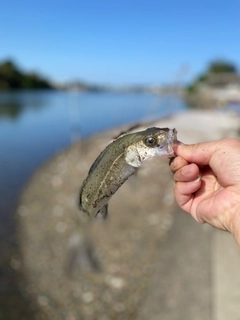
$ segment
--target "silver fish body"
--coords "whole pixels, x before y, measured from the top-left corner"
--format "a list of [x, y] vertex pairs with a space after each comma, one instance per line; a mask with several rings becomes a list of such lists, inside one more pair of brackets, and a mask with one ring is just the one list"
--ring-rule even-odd
[[141, 164], [145, 160], [156, 155], [166, 155], [170, 158], [174, 156], [173, 145], [177, 140], [175, 129], [161, 128], [152, 127], [144, 131], [128, 134], [120, 137], [108, 145], [100, 154], [91, 167], [87, 176], [82, 185], [80, 192], [80, 209], [84, 212], [88, 213], [91, 217], [95, 217], [99, 212], [106, 218], [107, 212], [108, 200], [129, 177], [133, 175], [135, 171]]

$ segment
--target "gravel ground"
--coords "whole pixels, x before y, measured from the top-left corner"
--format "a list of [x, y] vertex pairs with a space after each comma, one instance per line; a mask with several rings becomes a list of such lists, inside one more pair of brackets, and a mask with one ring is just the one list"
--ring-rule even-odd
[[[173, 184], [167, 158], [155, 158], [145, 162], [134, 177], [130, 178], [118, 191], [109, 202], [109, 220], [96, 219], [91, 225], [79, 211], [77, 205], [79, 189], [92, 163], [101, 151], [121, 129], [102, 134], [72, 146], [52, 159], [36, 172], [26, 187], [20, 199], [16, 214], [19, 229], [18, 240], [21, 251], [21, 257], [16, 256], [11, 259], [12, 269], [25, 274], [25, 281], [21, 283], [21, 293], [29, 299], [38, 319], [94, 320], [127, 319], [139, 319], [139, 311], [146, 300], [156, 261], [160, 257], [159, 248], [175, 217], [171, 213], [177, 210], [172, 193]], [[207, 140], [213, 140], [236, 135], [239, 128], [239, 118], [232, 113], [215, 111], [205, 112], [196, 111], [178, 115], [153, 124], [164, 127], [176, 127], [180, 141], [188, 143]]]

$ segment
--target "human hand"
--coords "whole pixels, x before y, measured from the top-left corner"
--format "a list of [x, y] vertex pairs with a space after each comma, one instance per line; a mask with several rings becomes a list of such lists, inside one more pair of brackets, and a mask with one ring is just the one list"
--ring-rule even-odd
[[171, 162], [170, 167], [174, 175], [175, 186], [174, 191], [175, 198], [178, 204], [181, 208], [189, 213], [200, 223], [207, 223], [220, 229], [230, 231], [234, 236], [240, 246], [240, 140], [236, 139], [225, 139], [219, 141], [188, 145], [179, 144], [175, 146], [176, 158]]

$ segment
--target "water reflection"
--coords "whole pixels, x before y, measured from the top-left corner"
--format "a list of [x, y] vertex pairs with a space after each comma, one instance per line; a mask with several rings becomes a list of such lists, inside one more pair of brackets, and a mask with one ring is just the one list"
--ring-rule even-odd
[[10, 102], [2, 103], [0, 101], [0, 117], [8, 117], [14, 119], [18, 117], [20, 115], [21, 111], [21, 105], [18, 103], [14, 102]]
[[45, 107], [48, 105], [47, 100], [51, 98], [52, 91], [47, 90], [40, 90], [36, 91], [26, 91], [4, 92], [0, 92], [0, 117], [5, 117], [9, 118], [14, 119], [18, 118], [22, 113], [28, 109], [32, 109], [37, 110]]

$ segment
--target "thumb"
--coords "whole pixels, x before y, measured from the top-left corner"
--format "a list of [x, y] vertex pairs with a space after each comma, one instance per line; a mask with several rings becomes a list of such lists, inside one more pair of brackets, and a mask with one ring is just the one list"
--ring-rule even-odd
[[175, 150], [176, 155], [180, 156], [189, 162], [192, 162], [197, 164], [198, 165], [208, 165], [211, 159], [211, 158], [218, 148], [218, 142], [215, 141], [211, 142], [201, 143], [188, 145], [184, 144], [180, 144], [175, 146]]

